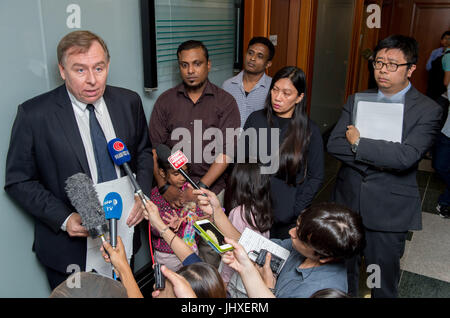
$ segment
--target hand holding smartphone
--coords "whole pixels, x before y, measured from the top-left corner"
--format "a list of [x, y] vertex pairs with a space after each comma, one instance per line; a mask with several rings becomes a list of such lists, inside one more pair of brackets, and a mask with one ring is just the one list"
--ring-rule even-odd
[[200, 220], [194, 223], [194, 228], [197, 233], [219, 254], [224, 253], [233, 249], [232, 245], [225, 243], [224, 236], [215, 225], [208, 220]]

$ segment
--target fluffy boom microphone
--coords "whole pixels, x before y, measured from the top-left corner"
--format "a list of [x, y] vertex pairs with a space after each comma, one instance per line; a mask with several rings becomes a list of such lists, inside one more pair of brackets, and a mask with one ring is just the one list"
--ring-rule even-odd
[[83, 222], [83, 226], [87, 229], [91, 237], [94, 238], [100, 237], [103, 241], [105, 240], [104, 236], [109, 231], [102, 206], [99, 201], [98, 196], [91, 179], [86, 174], [78, 173], [66, 179], [66, 185], [65, 189], [71, 203], [80, 215]]

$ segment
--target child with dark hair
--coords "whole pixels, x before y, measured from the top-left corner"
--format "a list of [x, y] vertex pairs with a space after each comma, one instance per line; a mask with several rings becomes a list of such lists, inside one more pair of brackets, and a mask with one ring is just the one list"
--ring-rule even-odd
[[[270, 229], [273, 223], [272, 209], [270, 189], [270, 176], [265, 174], [261, 174], [261, 166], [256, 163], [241, 163], [235, 165], [230, 177], [229, 187], [232, 191], [231, 200], [231, 206], [236, 207], [230, 212], [228, 217], [230, 221], [239, 232], [243, 232], [247, 227], [269, 239]], [[246, 293], [238, 274], [230, 267], [222, 264], [219, 270], [224, 281], [227, 285], [227, 291], [232, 298], [239, 298], [246, 297]]]
[[[265, 263], [259, 274], [243, 247], [237, 243], [239, 234], [230, 222], [222, 214], [218, 200], [213, 193], [204, 189], [194, 190], [194, 194], [198, 195], [199, 205], [206, 214], [213, 214], [216, 224], [226, 237], [225, 241], [233, 246], [235, 250], [224, 254], [221, 260], [240, 274], [249, 297], [269, 297], [274, 296], [284, 298], [307, 298], [317, 291], [326, 288], [334, 288], [347, 292], [347, 272], [345, 264], [345, 260], [357, 255], [362, 249], [364, 244], [364, 230], [361, 217], [344, 206], [333, 203], [322, 203], [313, 205], [302, 212], [297, 220], [297, 225], [289, 230], [290, 239], [272, 239], [272, 241], [290, 251], [290, 254], [277, 278], [273, 275], [269, 265], [271, 256], [268, 252]], [[207, 197], [199, 194], [206, 193]]]
[[[162, 195], [169, 185], [175, 186], [180, 191], [184, 191], [188, 184], [184, 176], [177, 170], [173, 169], [169, 162], [157, 158], [160, 176], [166, 181], [166, 185], [160, 188], [154, 187], [151, 192], [150, 199], [158, 208], [161, 217], [170, 229], [172, 230], [190, 246], [193, 252], [198, 252], [195, 235], [193, 227], [194, 222], [203, 216], [202, 210], [198, 209], [194, 202], [185, 202], [182, 209], [173, 209], [168, 202], [164, 199]], [[159, 232], [152, 228], [152, 243], [155, 253], [155, 259], [157, 263], [166, 265], [170, 269], [175, 271], [181, 268], [182, 264], [166, 241], [160, 236]], [[187, 170], [186, 164], [181, 169]]]

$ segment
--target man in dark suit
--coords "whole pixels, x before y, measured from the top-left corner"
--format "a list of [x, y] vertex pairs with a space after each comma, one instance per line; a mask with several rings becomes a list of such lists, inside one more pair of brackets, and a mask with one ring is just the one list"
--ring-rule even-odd
[[[342, 166], [338, 174], [332, 200], [347, 206], [361, 215], [365, 226], [366, 244], [363, 254], [366, 266], [377, 264], [370, 267], [372, 274], [374, 267], [377, 272], [373, 277], [382, 279], [371, 281], [376, 286], [372, 290], [372, 297], [397, 297], [400, 274], [400, 259], [404, 252], [407, 230], [421, 230], [421, 202], [416, 179], [416, 174], [419, 162], [432, 145], [439, 128], [439, 123], [442, 111], [436, 103], [416, 90], [411, 84], [409, 80], [416, 67], [418, 52], [417, 42], [412, 38], [394, 35], [380, 41], [374, 52], [374, 75], [379, 89], [371, 91], [381, 99], [404, 103], [404, 112], [402, 136], [402, 142], [391, 142], [361, 137], [358, 130], [354, 125], [354, 104], [355, 96], [350, 96], [344, 107], [340, 118], [329, 139], [327, 147], [330, 154], [342, 161]], [[348, 263], [349, 293], [357, 297], [358, 287], [360, 257], [356, 257]]]
[[[121, 138], [128, 147], [131, 157], [130, 166], [145, 194], [149, 195], [152, 182], [153, 161], [150, 141], [148, 137], [148, 128], [140, 97], [134, 92], [124, 89], [106, 85], [110, 59], [107, 47], [102, 39], [89, 31], [75, 31], [65, 36], [58, 45], [58, 63], [60, 74], [65, 84], [51, 91], [24, 102], [19, 107], [12, 131], [6, 166], [5, 191], [35, 218], [35, 237], [33, 248], [40, 262], [44, 265], [50, 285], [52, 289], [68, 277], [68, 266], [75, 263], [84, 272], [86, 264], [86, 238], [88, 234], [82, 223], [80, 216], [71, 205], [64, 190], [67, 178], [79, 172], [89, 175], [96, 184], [114, 179], [123, 174], [119, 167], [115, 166], [107, 153], [106, 142], [116, 137]], [[139, 200], [135, 200], [135, 204], [126, 223], [131, 227], [140, 223], [143, 219], [143, 210]], [[139, 246], [140, 241], [135, 240], [135, 251]]]

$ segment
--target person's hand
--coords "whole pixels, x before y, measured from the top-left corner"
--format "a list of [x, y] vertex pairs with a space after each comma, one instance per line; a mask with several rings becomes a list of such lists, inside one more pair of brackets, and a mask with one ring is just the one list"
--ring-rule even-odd
[[354, 126], [353, 125], [349, 125], [348, 127], [347, 125], [346, 137], [348, 142], [352, 145], [356, 143], [356, 142], [360, 137], [360, 133], [358, 129]]
[[135, 194], [134, 198], [135, 202], [133, 207], [127, 220], [126, 223], [129, 227], [132, 227], [140, 223], [144, 218], [144, 212], [143, 214], [144, 208], [142, 202], [139, 196], [140, 195]]
[[164, 199], [168, 202], [173, 209], [179, 209], [183, 207], [183, 202], [182, 193], [177, 187], [170, 185], [163, 195], [162, 195]]
[[244, 248], [238, 243], [234, 240], [225, 237], [225, 242], [232, 245], [234, 249], [223, 254], [222, 257], [222, 261], [240, 274], [246, 270], [250, 270], [254, 269], [254, 263], [250, 259], [247, 254]]
[[162, 219], [160, 215], [158, 207], [151, 201], [147, 200], [145, 207], [146, 207], [145, 214], [145, 218], [149, 221], [151, 226], [160, 232], [161, 231], [165, 228], [167, 227], [167, 226]]
[[[173, 215], [171, 214], [165, 213], [163, 217], [162, 218], [171, 229], [173, 229], [174, 232], [177, 232], [182, 222], [182, 218], [181, 220], [178, 215], [174, 214]], [[174, 213], [176, 213], [175, 211]]]
[[273, 273], [270, 266], [271, 256], [272, 255], [268, 252], [266, 255], [265, 262], [263, 267], [261, 267], [255, 264], [255, 266], [263, 279], [263, 280], [265, 284], [268, 288], [275, 288], [276, 282], [276, 278]]
[[87, 230], [83, 225], [82, 227], [82, 220], [80, 214], [76, 213], [72, 213], [68, 220], [66, 224], [66, 230], [70, 237], [88, 237], [89, 235], [88, 231]]
[[167, 278], [166, 283], [166, 288], [162, 291], [156, 290], [152, 292], [152, 297], [157, 298], [169, 297], [173, 295], [178, 298], [198, 298], [189, 283], [185, 278], [169, 269], [163, 265], [161, 269], [162, 274]]
[[184, 191], [181, 192], [181, 200], [183, 204], [187, 202], [197, 202], [197, 196], [193, 194], [193, 188], [188, 186], [188, 187], [185, 188]]
[[105, 241], [100, 249], [102, 251], [102, 255], [105, 261], [105, 262], [113, 264], [116, 274], [120, 277], [122, 273], [126, 270], [131, 270], [130, 266], [129, 266], [124, 246], [120, 236], [117, 236], [117, 244], [116, 249], [112, 247], [109, 242]]
[[[201, 210], [206, 214], [210, 216], [212, 215], [214, 211], [217, 211], [222, 209], [222, 208], [218, 199], [215, 193], [206, 189], [202, 188], [199, 190], [193, 190], [193, 194], [197, 196], [197, 203]], [[202, 195], [206, 193], [206, 196]]]

